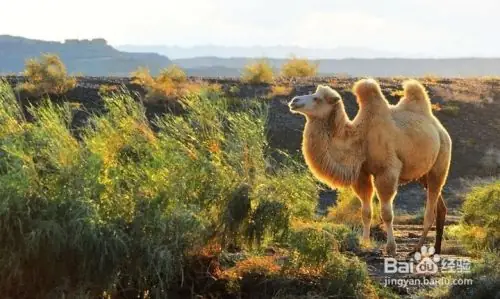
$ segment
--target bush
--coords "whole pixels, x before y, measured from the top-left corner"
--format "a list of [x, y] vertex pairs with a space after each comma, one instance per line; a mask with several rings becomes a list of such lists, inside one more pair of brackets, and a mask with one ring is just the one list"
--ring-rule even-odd
[[117, 93], [121, 90], [119, 86], [115, 85], [112, 85], [104, 84], [99, 86], [99, 90], [98, 91], [99, 95], [104, 96], [109, 96], [113, 94]]
[[487, 185], [476, 187], [469, 193], [466, 196], [462, 209], [462, 216], [459, 225], [451, 227], [448, 231], [448, 235], [457, 236], [469, 249], [476, 250], [493, 250], [500, 246], [500, 181], [498, 181]]
[[281, 70], [282, 76], [286, 78], [305, 77], [311, 77], [317, 74], [318, 65], [310, 62], [306, 59], [301, 59], [296, 57], [292, 57], [282, 66]]
[[273, 85], [269, 94], [268, 97], [271, 98], [278, 96], [289, 96], [292, 91], [292, 89], [290, 86], [278, 85]]
[[347, 257], [334, 250], [323, 264], [309, 267], [306, 263], [280, 265], [280, 259], [273, 256], [254, 256], [237, 262], [235, 266], [225, 269], [220, 276], [226, 283], [232, 294], [250, 293], [250, 297], [261, 298], [303, 298], [377, 298], [365, 264], [355, 257]]
[[103, 95], [106, 114], [92, 116], [77, 140], [70, 129], [72, 111], [69, 105], [58, 106], [46, 100], [28, 109], [33, 121], [27, 123], [10, 87], [3, 82], [0, 86], [0, 241], [0, 288], [4, 296], [18, 298], [51, 298], [65, 296], [97, 297], [105, 292], [111, 294], [128, 290], [136, 290], [135, 297], [144, 290], [161, 294], [181, 287], [190, 257], [210, 242], [222, 243], [226, 240], [239, 245], [250, 243], [266, 244], [286, 240], [291, 219], [312, 219], [317, 188], [310, 174], [285, 157], [285, 164], [271, 175], [266, 169], [267, 142], [265, 133], [266, 107], [257, 101], [246, 101], [236, 106], [212, 91], [187, 95], [185, 99], [186, 114], [178, 116], [168, 114], [155, 118], [156, 132], [151, 129], [143, 106], [127, 94]]
[[246, 65], [243, 71], [242, 77], [242, 81], [248, 83], [253, 84], [272, 83], [274, 77], [272, 68], [266, 60], [261, 60], [250, 64]]
[[177, 100], [186, 96], [191, 93], [198, 92], [202, 89], [199, 85], [189, 82], [187, 77], [184, 71], [176, 65], [172, 65], [160, 71], [159, 75], [156, 77], [152, 77], [148, 69], [141, 67], [139, 68], [131, 74], [133, 83], [143, 86], [146, 91], [146, 101], [159, 102], [171, 100]]
[[66, 69], [60, 58], [54, 54], [43, 54], [40, 59], [29, 59], [26, 63], [23, 75], [25, 76], [26, 82], [22, 83], [17, 86], [19, 90], [24, 91], [33, 96], [38, 97], [46, 95], [62, 95], [76, 86], [76, 79], [68, 76]]
[[305, 222], [295, 221], [292, 229], [290, 235], [288, 242], [295, 253], [297, 257], [297, 263], [309, 266], [318, 266], [325, 263], [332, 258], [332, 254], [337, 254], [339, 251], [354, 250], [359, 248], [359, 240], [356, 232], [344, 225], [338, 224], [334, 224], [327, 222]]

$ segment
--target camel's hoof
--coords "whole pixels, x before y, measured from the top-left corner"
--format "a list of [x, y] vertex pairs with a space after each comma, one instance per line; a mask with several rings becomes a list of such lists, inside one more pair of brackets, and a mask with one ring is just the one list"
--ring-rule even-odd
[[396, 244], [394, 243], [387, 243], [386, 246], [386, 253], [388, 256], [392, 256], [392, 257], [396, 256], [397, 250]]

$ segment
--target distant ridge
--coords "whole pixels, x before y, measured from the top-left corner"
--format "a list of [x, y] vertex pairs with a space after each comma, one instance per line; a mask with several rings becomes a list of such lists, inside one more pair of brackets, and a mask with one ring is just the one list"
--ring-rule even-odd
[[312, 59], [331, 59], [354, 58], [379, 58], [384, 57], [401, 58], [409, 55], [407, 53], [400, 53], [373, 49], [362, 47], [338, 47], [330, 49], [322, 48], [308, 48], [296, 46], [285, 46], [281, 45], [273, 46], [251, 46], [247, 47], [241, 46], [227, 46], [203, 45], [188, 47], [154, 45], [123, 45], [116, 48], [128, 52], [153, 52], [165, 55], [172, 59], [178, 59], [198, 57], [218, 57], [223, 58], [246, 57], [289, 58], [292, 54], [301, 57], [306, 57]]
[[[81, 40], [70, 39], [63, 42], [42, 41], [6, 35], [0, 35], [0, 73], [4, 74], [21, 72], [24, 68], [25, 59], [39, 56], [43, 53], [57, 53], [62, 59], [70, 73], [94, 76], [127, 76], [139, 66], [143, 66], [149, 68], [153, 74], [173, 63], [185, 69], [188, 74], [193, 76], [228, 77], [236, 77], [240, 75], [245, 65], [255, 59], [246, 57], [226, 58], [211, 56], [188, 58], [171, 59], [157, 53], [133, 53], [120, 51], [111, 46], [103, 39]], [[376, 76], [380, 77], [403, 76], [422, 76], [431, 75], [449, 77], [500, 76], [500, 58], [439, 58], [435, 59], [427, 58], [359, 58], [365, 56], [375, 55], [378, 51], [364, 48], [340, 48], [354, 55], [358, 51], [362, 52], [358, 58], [330, 59], [319, 59], [313, 61], [319, 64], [319, 75]], [[276, 71], [286, 60], [282, 58], [278, 59], [269, 58], [269, 62]], [[293, 50], [293, 47], [277, 46], [273, 51], [284, 51]], [[304, 56], [304, 51], [309, 49], [297, 47], [295, 55]], [[219, 47], [228, 51], [231, 49], [240, 49], [245, 47]], [[271, 49], [268, 47], [253, 47], [257, 49]], [[176, 47], [183, 51], [187, 48]], [[155, 49], [143, 49], [152, 51]], [[235, 51], [235, 55], [241, 52]], [[224, 55], [232, 54], [228, 52]]]
[[103, 39], [81, 40], [71, 39], [64, 42], [43, 41], [8, 35], [0, 35], [0, 73], [16, 73], [21, 72], [24, 68], [24, 64], [26, 59], [37, 57], [44, 53], [54, 53], [60, 56], [70, 73], [77, 73], [85, 75], [98, 76], [128, 76], [130, 72], [141, 66], [146, 66], [153, 72], [172, 64], [167, 57], [154, 53], [132, 53], [122, 52], [112, 47]]
[[[430, 75], [445, 77], [465, 77], [488, 76], [500, 76], [500, 58], [456, 58], [434, 59], [385, 58], [369, 59], [364, 59], [352, 58], [350, 59], [321, 59], [312, 61], [319, 64], [318, 75], [338, 75], [387, 77], [396, 76], [413, 76], [418, 77]], [[198, 76], [217, 75], [219, 71], [223, 72], [226, 76], [238, 76], [246, 64], [254, 60], [250, 58], [228, 58], [206, 57], [196, 57], [198, 58], [176, 59], [172, 60], [172, 62], [187, 70], [189, 75]], [[279, 69], [286, 59], [268, 59], [268, 61], [274, 69]]]

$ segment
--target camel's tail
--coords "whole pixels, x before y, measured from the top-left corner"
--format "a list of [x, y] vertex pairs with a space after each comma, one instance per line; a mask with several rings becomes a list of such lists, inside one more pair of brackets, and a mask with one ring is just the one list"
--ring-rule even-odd
[[408, 80], [403, 83], [404, 96], [401, 100], [401, 105], [410, 110], [417, 112], [431, 112], [431, 102], [427, 92], [425, 88], [419, 81], [415, 80]]

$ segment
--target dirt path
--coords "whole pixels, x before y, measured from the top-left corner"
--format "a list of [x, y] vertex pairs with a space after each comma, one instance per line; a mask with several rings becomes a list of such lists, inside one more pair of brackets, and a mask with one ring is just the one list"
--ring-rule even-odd
[[[440, 261], [434, 264], [438, 265], [439, 271], [435, 274], [417, 274], [413, 270], [413, 274], [403, 273], [385, 273], [384, 268], [384, 260], [389, 258], [382, 253], [383, 242], [378, 245], [376, 249], [370, 252], [366, 252], [361, 258], [365, 260], [368, 266], [370, 276], [385, 286], [386, 285], [402, 296], [408, 298], [425, 288], [432, 288], [428, 281], [437, 281], [444, 276], [442, 267], [443, 260], [464, 260], [468, 261], [469, 259], [465, 254], [464, 248], [455, 240], [443, 240], [442, 254], [440, 254]], [[394, 224], [394, 232], [398, 249], [398, 253], [395, 258], [397, 261], [406, 265], [413, 260], [411, 253], [414, 247], [418, 242], [422, 229], [422, 224]], [[435, 227], [428, 235], [427, 247], [433, 246], [435, 235]], [[455, 224], [459, 221], [457, 216], [447, 216], [446, 225]], [[419, 262], [412, 262], [416, 266]]]

